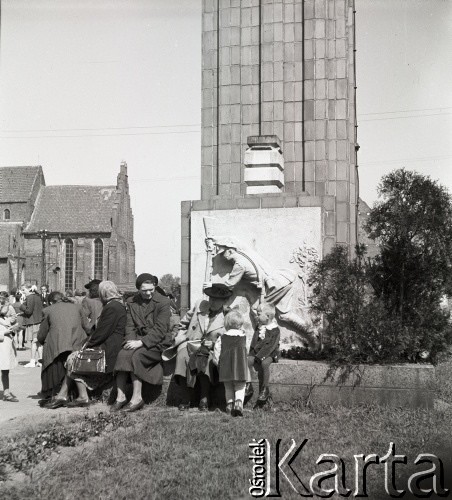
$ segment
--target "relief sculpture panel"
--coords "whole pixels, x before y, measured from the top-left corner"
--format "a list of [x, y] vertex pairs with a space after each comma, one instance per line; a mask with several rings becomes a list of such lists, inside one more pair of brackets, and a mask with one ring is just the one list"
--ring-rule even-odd
[[240, 308], [247, 318], [245, 326], [249, 344], [255, 325], [255, 310], [260, 302], [264, 300], [275, 305], [277, 312], [277, 319], [281, 329], [281, 349], [297, 345], [315, 345], [316, 332], [309, 310], [309, 295], [308, 276], [312, 265], [321, 258], [321, 208], [313, 207], [290, 209], [252, 210], [242, 210], [215, 212], [192, 212], [191, 247], [191, 296], [194, 301], [202, 292], [203, 282], [223, 282], [234, 292], [228, 305]]

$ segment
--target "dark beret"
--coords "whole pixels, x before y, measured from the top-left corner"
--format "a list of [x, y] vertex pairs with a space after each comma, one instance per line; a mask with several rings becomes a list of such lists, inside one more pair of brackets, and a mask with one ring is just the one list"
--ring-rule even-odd
[[137, 277], [136, 284], [136, 288], [139, 290], [144, 282], [149, 281], [155, 285], [159, 284], [158, 283], [158, 278], [148, 273], [142, 273]]

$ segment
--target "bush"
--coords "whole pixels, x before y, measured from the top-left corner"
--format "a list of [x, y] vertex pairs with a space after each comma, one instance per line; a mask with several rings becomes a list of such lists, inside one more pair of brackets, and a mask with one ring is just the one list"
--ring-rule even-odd
[[309, 281], [313, 291], [311, 299], [311, 309], [318, 316], [323, 316], [323, 353], [325, 358], [337, 363], [361, 363], [394, 362], [406, 357], [410, 346], [409, 332], [401, 327], [398, 317], [387, 313], [382, 301], [377, 298], [373, 292], [366, 272], [365, 253], [363, 247], [356, 248], [356, 257], [350, 262], [346, 248], [338, 246], [320, 262], [314, 268]]
[[356, 362], [437, 361], [439, 355], [447, 350], [452, 338], [450, 315], [441, 305], [442, 299], [452, 293], [452, 198], [445, 188], [425, 176], [401, 169], [384, 176], [379, 186], [379, 194], [382, 198], [371, 211], [365, 227], [370, 237], [378, 241], [381, 251], [373, 260], [365, 259], [364, 247], [356, 247], [356, 257], [349, 262], [346, 248], [337, 247], [316, 266], [311, 277], [311, 284], [313, 288], [312, 307], [313, 312], [324, 317], [325, 352], [333, 361], [351, 363]]

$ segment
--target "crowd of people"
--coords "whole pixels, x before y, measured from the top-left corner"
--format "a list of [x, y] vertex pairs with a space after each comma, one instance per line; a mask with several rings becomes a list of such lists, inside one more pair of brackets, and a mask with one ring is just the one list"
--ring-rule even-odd
[[[271, 363], [277, 361], [279, 346], [279, 329], [275, 319], [275, 306], [261, 302], [256, 312], [256, 330], [249, 349], [243, 327], [244, 319], [239, 310], [226, 306], [232, 294], [231, 288], [222, 283], [206, 283], [203, 290], [204, 295], [180, 321], [174, 321], [170, 298], [158, 285], [158, 277], [144, 272], [136, 280], [137, 293], [130, 295], [122, 294], [112, 281], [93, 280], [85, 285], [86, 292], [49, 292], [46, 286], [26, 284], [18, 291], [0, 292], [0, 362], [4, 401], [19, 402], [10, 389], [9, 373], [17, 364], [16, 350], [30, 344], [31, 359], [25, 366], [31, 368], [41, 367], [41, 406], [48, 409], [63, 407], [84, 407], [90, 404], [93, 393], [107, 387], [114, 387], [116, 396], [110, 407], [111, 411], [135, 412], [144, 406], [142, 384], [161, 385], [163, 381], [162, 363], [175, 359], [174, 381], [182, 388], [183, 398], [179, 408], [182, 412], [190, 407], [195, 386], [200, 389], [199, 410], [206, 411], [209, 407], [212, 385], [224, 383], [226, 402], [226, 413], [241, 417], [246, 398], [252, 396], [251, 371], [256, 370], [259, 381], [259, 402], [264, 403], [269, 397], [269, 370]], [[80, 369], [82, 358], [87, 362], [94, 361], [89, 370]], [[132, 387], [130, 398], [127, 389], [128, 382]]]

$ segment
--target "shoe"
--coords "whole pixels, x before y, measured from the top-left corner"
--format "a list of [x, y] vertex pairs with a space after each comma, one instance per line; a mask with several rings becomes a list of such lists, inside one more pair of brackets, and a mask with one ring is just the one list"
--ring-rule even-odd
[[66, 406], [69, 408], [82, 407], [87, 407], [90, 405], [91, 401], [89, 400], [79, 400], [75, 399], [75, 400], [68, 402]]
[[241, 400], [236, 400], [234, 404], [234, 407], [231, 414], [233, 415], [231, 416], [243, 416], [243, 404]]
[[268, 387], [264, 387], [259, 394], [258, 400], [261, 401], [267, 401], [269, 394], [269, 389]]
[[126, 405], [124, 406], [123, 410], [126, 412], [134, 412], [140, 410], [144, 405], [145, 404], [143, 400], [142, 399], [139, 403], [135, 404], [131, 404], [130, 402]]
[[127, 400], [123, 400], [125, 401], [115, 401], [110, 407], [110, 412], [116, 412], [120, 410], [125, 406], [127, 405]]
[[208, 411], [208, 400], [205, 396], [203, 399], [202, 397], [199, 403], [198, 410], [201, 411]]
[[188, 411], [190, 408], [190, 403], [181, 403], [180, 405], [179, 403], [178, 409], [181, 411]]
[[30, 362], [23, 366], [28, 368], [32, 368], [36, 367], [36, 361], [34, 360], [30, 360]]
[[249, 382], [247, 384], [246, 382], [245, 394], [245, 398], [251, 398], [254, 393], [254, 389], [252, 384], [253, 383]]
[[12, 402], [17, 402], [19, 401], [17, 397], [11, 393], [10, 393], [3, 396], [3, 401]]
[[226, 406], [225, 412], [230, 415], [232, 411], [234, 406], [234, 402], [230, 401], [232, 402], [228, 402]]
[[40, 407], [44, 407], [50, 403], [51, 401], [52, 403], [52, 399], [53, 398], [49, 397], [47, 398], [46, 398], [38, 400], [38, 404]]
[[45, 405], [44, 404], [44, 408], [49, 409], [57, 409], [61, 407], [65, 407], [68, 403], [68, 400], [66, 399], [56, 399]]

